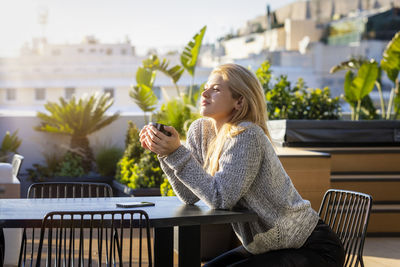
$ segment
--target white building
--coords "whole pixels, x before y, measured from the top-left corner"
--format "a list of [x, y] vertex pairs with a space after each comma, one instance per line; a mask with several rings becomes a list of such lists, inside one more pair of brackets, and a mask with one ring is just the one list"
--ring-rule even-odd
[[[109, 92], [114, 98], [114, 105], [110, 108], [110, 112], [115, 111], [134, 113], [142, 112], [129, 96], [130, 87], [136, 84], [135, 76], [137, 68], [142, 65], [142, 60], [146, 58], [135, 55], [135, 49], [129, 42], [116, 44], [101, 44], [93, 38], [86, 38], [84, 42], [77, 44], [49, 44], [41, 40], [34, 40], [31, 47], [22, 47], [20, 56], [16, 58], [0, 58], [0, 112], [26, 111], [30, 112], [43, 111], [45, 103], [49, 101], [57, 102], [60, 97], [70, 99], [74, 94], [78, 97], [96, 92]], [[157, 73], [154, 90], [161, 103], [166, 100], [168, 96], [174, 96], [176, 91], [170, 79], [161, 73]], [[195, 83], [201, 83], [205, 81], [210, 71], [210, 68], [197, 68]], [[178, 85], [183, 88], [191, 84], [192, 80], [186, 72], [181, 78]], [[179, 54], [166, 56], [172, 66], [178, 63]]]

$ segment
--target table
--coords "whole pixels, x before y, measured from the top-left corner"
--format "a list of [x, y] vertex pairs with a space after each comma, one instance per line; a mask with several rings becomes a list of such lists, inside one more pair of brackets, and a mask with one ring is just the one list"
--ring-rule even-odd
[[244, 211], [212, 210], [201, 201], [193, 205], [188, 205], [184, 204], [176, 197], [137, 197], [133, 198], [121, 197], [112, 197], [110, 198], [81, 198], [75, 199], [71, 198], [63, 199], [0, 199], [0, 226], [6, 228], [40, 227], [43, 218], [49, 211], [82, 211], [111, 210], [122, 209], [116, 207], [116, 203], [133, 201], [147, 201], [154, 202], [155, 206], [137, 208], [144, 210], [148, 213], [150, 220], [150, 226], [154, 228], [154, 266], [160, 266], [173, 267], [173, 227], [178, 225], [179, 233], [179, 240], [178, 244], [179, 250], [179, 266], [188, 266], [193, 267], [201, 265], [200, 258], [200, 225], [205, 224], [215, 224], [237, 222], [255, 221], [257, 217], [255, 213]]

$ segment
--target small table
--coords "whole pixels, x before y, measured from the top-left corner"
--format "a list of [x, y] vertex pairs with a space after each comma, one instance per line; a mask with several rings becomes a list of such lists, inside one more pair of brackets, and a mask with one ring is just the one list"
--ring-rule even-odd
[[55, 211], [89, 211], [104, 210], [102, 211], [121, 209], [116, 207], [116, 203], [133, 201], [145, 201], [154, 202], [155, 206], [137, 208], [144, 210], [148, 213], [150, 220], [150, 226], [154, 228], [154, 266], [158, 266], [173, 267], [173, 227], [178, 225], [179, 231], [179, 266], [188, 266], [193, 267], [201, 265], [200, 256], [200, 225], [205, 224], [218, 224], [236, 222], [256, 221], [257, 217], [255, 213], [244, 211], [214, 210], [210, 208], [200, 201], [194, 205], [185, 205], [176, 197], [137, 197], [133, 198], [121, 197], [112, 197], [110, 198], [83, 198], [75, 199], [71, 198], [63, 199], [0, 199], [0, 227], [9, 228], [40, 227], [43, 218], [48, 212]]

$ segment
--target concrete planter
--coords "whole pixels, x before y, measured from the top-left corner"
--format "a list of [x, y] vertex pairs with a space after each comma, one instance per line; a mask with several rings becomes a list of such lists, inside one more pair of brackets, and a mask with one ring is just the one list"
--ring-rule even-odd
[[161, 196], [160, 189], [161, 188], [143, 188], [133, 189], [115, 180], [112, 180], [111, 185], [113, 189], [114, 192], [114, 196], [120, 196], [125, 197], [123, 196], [129, 197], [150, 196]]
[[351, 146], [356, 147], [367, 146], [400, 146], [400, 121], [386, 121], [382, 120], [364, 121], [351, 121], [329, 120], [272, 120], [268, 122], [268, 127], [273, 141], [279, 145], [291, 147], [322, 147]]

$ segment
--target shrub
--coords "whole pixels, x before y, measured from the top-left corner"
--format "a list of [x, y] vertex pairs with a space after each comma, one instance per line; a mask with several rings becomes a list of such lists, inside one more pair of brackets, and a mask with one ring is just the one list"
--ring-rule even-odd
[[31, 168], [27, 169], [28, 179], [35, 181], [40, 181], [57, 176], [74, 177], [78, 177], [82, 176], [86, 174], [82, 166], [82, 157], [73, 152], [67, 151], [64, 155], [60, 157], [57, 153], [49, 154], [44, 154], [46, 165], [37, 164], [33, 164]]
[[164, 178], [164, 180], [160, 187], [160, 190], [161, 196], [175, 196], [175, 194], [172, 187], [169, 182], [167, 178]]
[[268, 119], [275, 119], [338, 119], [340, 115], [340, 110], [339, 97], [332, 98], [328, 87], [321, 89], [317, 88], [317, 89], [306, 88], [304, 81], [300, 78], [294, 87], [285, 75], [281, 75], [277, 78], [277, 82], [274, 84], [271, 83], [272, 74], [269, 62], [265, 61], [256, 72], [256, 74], [264, 90], [267, 103]]
[[83, 166], [83, 157], [75, 153], [68, 151], [64, 156], [58, 167], [58, 169], [55, 173], [55, 176], [76, 177], [80, 177], [84, 175], [85, 173]]
[[134, 189], [139, 188], [159, 187], [163, 181], [165, 176], [161, 168], [156, 154], [143, 149], [140, 144], [139, 137], [139, 130], [133, 122], [129, 122], [125, 140], [125, 146], [126, 148], [123, 156], [117, 164], [117, 172], [115, 178], [122, 183]]
[[18, 149], [22, 142], [22, 140], [17, 136], [18, 132], [18, 129], [11, 134], [7, 131], [0, 145], [0, 162], [9, 162], [11, 161], [10, 157], [12, 153], [17, 153], [17, 149]]
[[146, 150], [143, 153], [139, 161], [136, 163], [134, 159], [130, 159], [127, 157], [123, 157], [118, 164], [119, 164], [120, 168], [120, 182], [134, 189], [143, 188], [160, 187], [161, 183], [164, 181], [165, 175], [162, 171], [156, 154]]
[[115, 176], [118, 162], [121, 158], [123, 154], [123, 150], [117, 147], [104, 147], [106, 148], [101, 148], [99, 152], [97, 154], [95, 159], [98, 172], [103, 176], [107, 177], [114, 176]]

